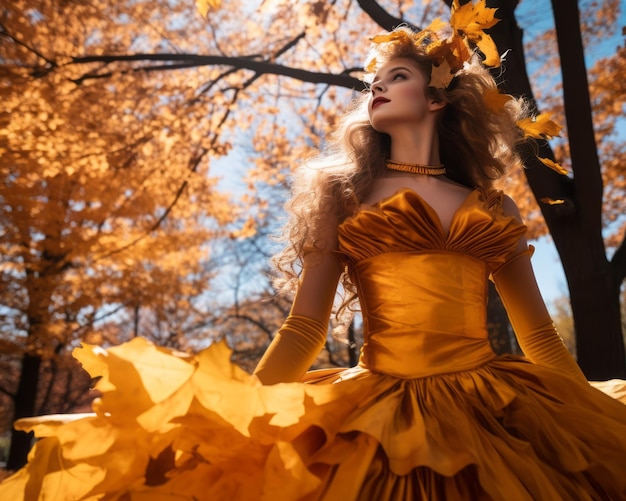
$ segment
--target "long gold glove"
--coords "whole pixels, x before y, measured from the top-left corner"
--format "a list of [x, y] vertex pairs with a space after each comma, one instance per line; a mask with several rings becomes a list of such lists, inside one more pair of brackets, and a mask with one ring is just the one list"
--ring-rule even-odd
[[325, 344], [327, 332], [327, 326], [316, 320], [303, 316], [291, 314], [287, 318], [270, 345], [253, 373], [260, 379], [263, 384], [273, 384], [283, 382], [292, 382], [300, 380], [311, 365]]
[[575, 378], [586, 382], [586, 378], [568, 351], [554, 326], [551, 318], [539, 291], [530, 260], [533, 248], [529, 249], [517, 255], [507, 262], [492, 275], [496, 288], [506, 309], [520, 346], [527, 357], [535, 363], [551, 367], [566, 373]]
[[343, 270], [343, 266], [331, 252], [325, 251], [305, 253], [302, 278], [290, 313], [260, 361], [254, 372], [264, 384], [299, 381], [315, 359], [325, 343], [327, 334], [328, 324], [339, 277]]

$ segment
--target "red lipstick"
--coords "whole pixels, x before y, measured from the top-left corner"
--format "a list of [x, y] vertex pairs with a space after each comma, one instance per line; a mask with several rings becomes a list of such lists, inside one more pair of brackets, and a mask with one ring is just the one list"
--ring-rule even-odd
[[390, 100], [384, 97], [380, 96], [374, 99], [372, 103], [372, 108], [378, 107], [377, 106], [390, 101]]

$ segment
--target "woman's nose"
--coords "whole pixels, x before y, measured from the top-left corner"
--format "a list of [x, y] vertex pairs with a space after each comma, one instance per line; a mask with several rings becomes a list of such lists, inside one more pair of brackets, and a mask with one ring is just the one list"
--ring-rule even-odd
[[377, 81], [372, 84], [371, 89], [373, 93], [376, 92], [381, 93], [379, 92], [384, 92], [385, 89], [383, 84], [381, 81]]

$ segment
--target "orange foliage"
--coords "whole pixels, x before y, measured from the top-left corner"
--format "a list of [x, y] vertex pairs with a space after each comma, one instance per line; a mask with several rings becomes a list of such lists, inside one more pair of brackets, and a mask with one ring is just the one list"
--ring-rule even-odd
[[[2, 213], [0, 219], [0, 301], [2, 305], [2, 355], [16, 358], [26, 351], [31, 356], [54, 360], [43, 367], [56, 366], [69, 349], [83, 339], [108, 345], [141, 333], [163, 344], [186, 346], [185, 334], [207, 314], [199, 302], [209, 283], [207, 242], [224, 232], [221, 227], [236, 218], [241, 209], [217, 189], [218, 177], [208, 174], [213, 161], [227, 152], [231, 145], [219, 137], [219, 123], [227, 111], [217, 103], [208, 115], [206, 100], [196, 99], [198, 82], [181, 74], [138, 72], [131, 75], [114, 68], [109, 78], [78, 81], [79, 76], [96, 68], [95, 63], [79, 70], [71, 64], [71, 56], [116, 52], [134, 47], [152, 47], [163, 41], [163, 36], [145, 29], [146, 21], [153, 13], [153, 4], [134, 2], [133, 7], [84, 4], [76, 2], [17, 2], [3, 8], [0, 20], [5, 36], [0, 46], [1, 70], [0, 157]], [[16, 376], [4, 373], [2, 386], [12, 391], [18, 386]], [[66, 411], [70, 408], [44, 405], [39, 397], [37, 407], [41, 411]], [[210, 77], [219, 75], [217, 68], [198, 72]]]

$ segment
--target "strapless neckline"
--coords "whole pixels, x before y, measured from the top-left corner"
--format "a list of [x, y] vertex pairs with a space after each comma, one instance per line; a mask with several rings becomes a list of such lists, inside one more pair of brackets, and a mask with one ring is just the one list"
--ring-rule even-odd
[[442, 237], [447, 241], [459, 215], [466, 206], [474, 204], [476, 197], [485, 199], [483, 189], [476, 187], [470, 190], [452, 214], [448, 227], [445, 228], [437, 211], [414, 189], [407, 187], [401, 187], [390, 195], [382, 198], [374, 203], [362, 203], [353, 218], [363, 211], [374, 210], [382, 210], [386, 206], [394, 203], [396, 198], [404, 198], [415, 209], [415, 201], [424, 210], [428, 213], [428, 218], [433, 225], [438, 229]]
[[503, 192], [495, 190], [486, 191], [477, 187], [470, 192], [452, 215], [449, 227], [446, 232], [437, 213], [414, 189], [404, 187], [373, 204], [362, 204], [353, 215], [345, 219], [341, 224], [338, 231], [339, 245], [338, 254], [353, 264], [373, 256], [390, 252], [410, 251], [415, 252], [451, 252], [462, 253], [488, 263], [489, 269], [493, 270], [500, 265], [516, 250], [519, 238], [525, 233], [525, 226], [513, 216], [505, 215], [502, 209]]

